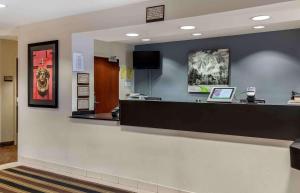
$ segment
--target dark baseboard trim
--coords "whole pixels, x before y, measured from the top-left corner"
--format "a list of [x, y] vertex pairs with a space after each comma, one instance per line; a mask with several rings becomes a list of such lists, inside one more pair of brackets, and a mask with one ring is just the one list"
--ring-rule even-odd
[[13, 146], [14, 145], [14, 141], [11, 141], [7, 142], [0, 142], [0, 147]]

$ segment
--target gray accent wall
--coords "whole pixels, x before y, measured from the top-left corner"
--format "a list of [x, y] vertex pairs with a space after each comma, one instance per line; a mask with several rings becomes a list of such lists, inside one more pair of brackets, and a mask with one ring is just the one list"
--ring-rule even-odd
[[[188, 93], [187, 82], [188, 56], [189, 52], [205, 49], [210, 49], [229, 48], [231, 60], [231, 76], [230, 80], [231, 86], [239, 87], [237, 93], [245, 91], [248, 86], [255, 86], [257, 89], [257, 98], [265, 99], [270, 104], [286, 104], [290, 97], [292, 89], [300, 92], [300, 29], [292, 30], [251, 34], [235, 36], [193, 40], [163, 43], [143, 45], [136, 46], [134, 50], [143, 51], [147, 50], [156, 51], [161, 51], [162, 59], [162, 67], [158, 70], [135, 70], [135, 92], [143, 93], [149, 95], [160, 97], [164, 100], [171, 101], [194, 101], [199, 98], [205, 101], [208, 95], [204, 94], [192, 94]], [[247, 96], [237, 94], [237, 98], [244, 98]]]

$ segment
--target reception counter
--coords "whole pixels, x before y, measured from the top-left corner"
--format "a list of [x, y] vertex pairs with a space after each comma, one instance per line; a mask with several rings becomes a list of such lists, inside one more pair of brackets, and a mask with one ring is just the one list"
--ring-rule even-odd
[[157, 129], [164, 129], [188, 131], [221, 134], [242, 136], [275, 139], [295, 141], [296, 139], [300, 138], [300, 106], [278, 105], [234, 104], [210, 103], [196, 103], [174, 102], [150, 101], [136, 101], [124, 100], [120, 102], [120, 125], [147, 127]]
[[126, 126], [146, 127], [156, 129], [162, 129], [177, 130], [199, 132], [231, 135], [251, 137], [275, 139], [284, 140], [295, 141], [290, 148], [290, 153], [291, 167], [300, 170], [300, 106], [278, 105], [235, 104], [209, 103], [195, 103], [173, 102], [147, 101], [134, 101], [124, 100], [120, 102], [120, 124]]

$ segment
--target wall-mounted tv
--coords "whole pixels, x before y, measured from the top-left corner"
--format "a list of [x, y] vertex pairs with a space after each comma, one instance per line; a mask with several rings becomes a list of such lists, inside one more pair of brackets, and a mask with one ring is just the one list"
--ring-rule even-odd
[[133, 68], [136, 69], [159, 69], [160, 67], [161, 60], [160, 59], [160, 52], [158, 51], [134, 51], [133, 54]]

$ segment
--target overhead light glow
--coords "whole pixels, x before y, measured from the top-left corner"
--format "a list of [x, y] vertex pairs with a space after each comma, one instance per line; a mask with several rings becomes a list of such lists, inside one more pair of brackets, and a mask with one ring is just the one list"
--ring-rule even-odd
[[126, 36], [131, 37], [138, 37], [140, 35], [136, 33], [127, 33]]
[[264, 29], [266, 27], [264, 26], [255, 26], [252, 28], [257, 29]]
[[180, 29], [185, 30], [192, 30], [197, 28], [194, 26], [181, 26]]
[[196, 36], [201, 36], [203, 34], [201, 33], [194, 33], [191, 35]]
[[262, 16], [257, 16], [252, 18], [253, 21], [262, 21], [270, 19], [272, 17], [265, 15], [260, 15]]
[[148, 38], [147, 38], [142, 39], [143, 42], [147, 42], [152, 40]]
[[6, 5], [2, 4], [0, 4], [0, 8], [3, 8], [8, 7]]

